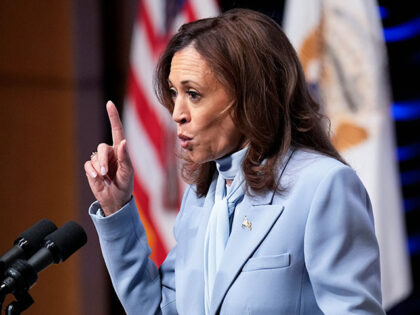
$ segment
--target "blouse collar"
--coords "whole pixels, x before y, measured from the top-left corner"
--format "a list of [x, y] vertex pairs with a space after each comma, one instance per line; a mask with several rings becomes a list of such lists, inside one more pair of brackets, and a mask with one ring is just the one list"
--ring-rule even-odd
[[216, 166], [219, 173], [225, 180], [228, 179], [234, 179], [236, 174], [241, 170], [241, 168], [242, 162], [244, 158], [248, 148], [247, 147], [245, 148], [240, 150], [222, 158], [216, 160]]

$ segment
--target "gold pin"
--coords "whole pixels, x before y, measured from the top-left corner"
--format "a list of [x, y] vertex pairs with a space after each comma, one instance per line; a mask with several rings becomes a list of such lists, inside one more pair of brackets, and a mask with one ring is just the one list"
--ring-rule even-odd
[[243, 227], [241, 228], [249, 228], [247, 229], [251, 231], [252, 229], [252, 222], [248, 220], [246, 216], [244, 218], [241, 226]]

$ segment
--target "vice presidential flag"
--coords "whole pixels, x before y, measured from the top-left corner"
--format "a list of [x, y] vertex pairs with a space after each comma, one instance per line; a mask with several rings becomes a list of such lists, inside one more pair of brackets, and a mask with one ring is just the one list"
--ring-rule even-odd
[[411, 276], [405, 236], [405, 230], [394, 140], [393, 124], [390, 115], [391, 100], [387, 74], [386, 48], [384, 42], [378, 8], [374, 0], [354, 0], [350, 1], [334, 0], [289, 0], [286, 4], [284, 29], [297, 51], [309, 83], [331, 121], [333, 143], [343, 156], [356, 171], [366, 187], [372, 201], [376, 234], [379, 242], [382, 283], [383, 302], [384, 308], [390, 308], [409, 294], [411, 290]]

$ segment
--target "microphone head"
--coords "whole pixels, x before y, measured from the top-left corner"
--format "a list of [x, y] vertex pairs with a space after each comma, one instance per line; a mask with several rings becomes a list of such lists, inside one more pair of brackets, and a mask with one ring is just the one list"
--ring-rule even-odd
[[80, 225], [73, 221], [69, 221], [61, 227], [52, 233], [48, 235], [44, 238], [44, 243], [48, 245], [49, 244], [53, 243], [54, 247], [55, 255], [57, 255], [60, 261], [64, 261], [70, 256], [84, 245], [86, 244], [87, 240], [87, 236], [84, 230]]
[[38, 222], [19, 235], [17, 239], [15, 240], [14, 245], [18, 245], [24, 249], [27, 258], [33, 255], [41, 247], [43, 243], [43, 239], [49, 234], [57, 230], [57, 226], [51, 221], [47, 219], [43, 219]]

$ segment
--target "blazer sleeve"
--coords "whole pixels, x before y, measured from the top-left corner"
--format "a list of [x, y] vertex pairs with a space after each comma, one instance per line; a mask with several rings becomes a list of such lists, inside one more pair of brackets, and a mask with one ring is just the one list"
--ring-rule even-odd
[[308, 216], [305, 230], [304, 247], [305, 263], [317, 303], [324, 314], [385, 314], [381, 305], [381, 293], [379, 255], [379, 250], [374, 230], [372, 209], [368, 195], [363, 185], [353, 170], [345, 166], [339, 166], [329, 171], [320, 183], [313, 198]]
[[[176, 307], [175, 274], [174, 270], [176, 254], [176, 246], [172, 249], [159, 269], [149, 257], [151, 250], [147, 242], [145, 229], [139, 217], [134, 198], [117, 212], [107, 217], [102, 216], [97, 213], [101, 206], [96, 202], [91, 205], [89, 212], [98, 233], [101, 249], [113, 286], [127, 314], [177, 314]], [[182, 205], [175, 224], [174, 231], [176, 238], [176, 225], [179, 220], [189, 188], [184, 195]]]

